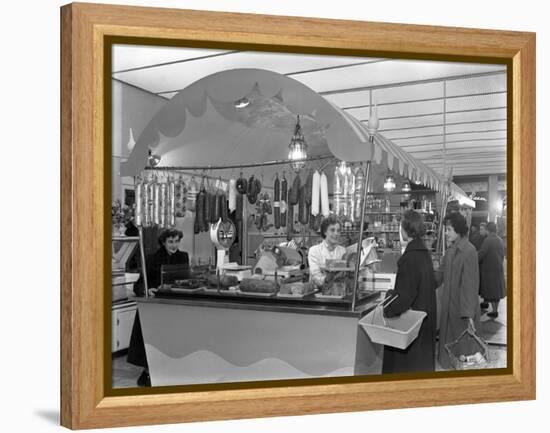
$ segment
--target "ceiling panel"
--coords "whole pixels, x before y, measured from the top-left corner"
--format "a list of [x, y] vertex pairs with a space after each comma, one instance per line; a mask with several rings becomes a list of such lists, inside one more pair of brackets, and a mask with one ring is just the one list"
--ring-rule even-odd
[[118, 44], [113, 46], [112, 51], [112, 65], [114, 73], [118, 71], [135, 68], [155, 65], [163, 63], [193, 59], [213, 55], [231, 52], [226, 50], [218, 50], [185, 48], [163, 47], [155, 47], [139, 45], [122, 45]]
[[503, 91], [507, 91], [506, 74], [504, 73], [483, 77], [479, 77], [457, 80], [447, 81], [447, 96], [462, 95], [467, 94], [492, 92]]
[[500, 109], [493, 109], [481, 111], [468, 112], [458, 113], [447, 113], [447, 122], [451, 123], [458, 122], [466, 122], [485, 120], [489, 120], [506, 119], [507, 117], [505, 108]]
[[454, 77], [463, 75], [476, 74], [482, 72], [492, 72], [504, 69], [499, 65], [474, 64], [443, 62], [435, 62], [408, 60], [392, 60], [338, 70], [329, 70], [295, 77], [318, 92], [346, 92], [350, 89], [359, 88], [365, 86], [377, 86], [403, 83], [412, 81], [436, 79], [443, 77]]
[[[115, 45], [113, 49], [113, 78], [170, 99], [181, 89], [210, 74], [233, 68], [258, 68], [271, 70], [292, 77], [320, 93], [328, 100], [366, 124], [369, 117], [371, 101], [378, 106], [379, 131], [413, 156], [423, 161], [440, 173], [447, 167], [453, 167], [453, 173], [463, 175], [506, 172], [506, 108], [507, 101], [505, 65], [472, 64], [354, 57], [302, 55], [297, 54]], [[443, 137], [444, 105], [446, 109], [447, 137]], [[446, 165], [442, 161], [444, 140], [446, 144]], [[444, 104], [445, 91], [448, 98]]]
[[[238, 52], [222, 56], [207, 58], [193, 62], [176, 63], [150, 69], [118, 73], [114, 73], [114, 77], [155, 93], [180, 90], [202, 78], [220, 71], [239, 68], [258, 68], [271, 70], [282, 74], [293, 73], [315, 69], [377, 60], [367, 58], [305, 55], [278, 53], [248, 52]], [[292, 77], [300, 81], [301, 74]], [[340, 68], [336, 71], [345, 70]]]
[[489, 95], [473, 96], [456, 98], [447, 100], [447, 111], [453, 111], [466, 110], [490, 108], [502, 107], [506, 107], [506, 94], [491, 94]]

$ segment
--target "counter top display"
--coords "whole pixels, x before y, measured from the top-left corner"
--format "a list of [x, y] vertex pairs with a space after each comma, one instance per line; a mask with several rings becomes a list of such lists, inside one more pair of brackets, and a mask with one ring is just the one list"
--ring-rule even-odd
[[351, 300], [347, 298], [322, 298], [316, 297], [313, 293], [301, 298], [293, 298], [274, 295], [268, 296], [262, 296], [262, 294], [247, 294], [225, 290], [219, 292], [215, 290], [207, 291], [197, 291], [193, 293], [185, 293], [169, 290], [157, 291], [156, 296], [148, 299], [142, 298], [134, 298], [137, 303], [149, 303], [202, 306], [207, 307], [278, 312], [340, 316], [341, 317], [354, 317], [359, 318], [370, 311], [377, 303], [380, 295], [379, 291], [368, 291], [360, 295], [355, 311], [350, 311]]

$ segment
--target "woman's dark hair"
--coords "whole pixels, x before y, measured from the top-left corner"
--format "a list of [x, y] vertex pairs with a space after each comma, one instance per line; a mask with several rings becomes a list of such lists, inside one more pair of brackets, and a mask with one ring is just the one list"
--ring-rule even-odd
[[468, 228], [467, 224], [466, 219], [460, 212], [452, 212], [446, 216], [444, 220], [444, 224], [446, 225], [448, 224], [452, 226], [455, 232], [461, 236], [465, 236], [468, 232]]
[[411, 209], [404, 211], [401, 222], [402, 229], [403, 228], [409, 238], [416, 239], [421, 237], [426, 233], [423, 217], [421, 214]]
[[493, 222], [488, 222], [486, 226], [486, 230], [490, 233], [496, 233], [497, 229], [496, 224]]
[[175, 229], [164, 229], [160, 234], [158, 238], [158, 242], [159, 246], [163, 247], [166, 240], [171, 237], [178, 237], [179, 240], [181, 240], [184, 234], [180, 231]]
[[326, 232], [329, 226], [332, 225], [336, 224], [340, 224], [339, 220], [334, 216], [331, 215], [331, 216], [324, 218], [321, 223], [320, 229], [320, 233], [323, 239], [326, 237]]

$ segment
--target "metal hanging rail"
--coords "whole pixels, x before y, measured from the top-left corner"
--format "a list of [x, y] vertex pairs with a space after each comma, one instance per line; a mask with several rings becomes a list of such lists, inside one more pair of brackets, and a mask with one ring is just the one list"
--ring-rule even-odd
[[[188, 166], [179, 166], [145, 167], [144, 170], [157, 171], [179, 171], [186, 170], [190, 171], [213, 170], [248, 168], [261, 167], [277, 165], [282, 165], [291, 164], [290, 160], [286, 159], [284, 160], [280, 160], [268, 161], [260, 163], [239, 164], [225, 165]], [[325, 155], [321, 156], [307, 158], [302, 161], [308, 162], [317, 161], [328, 159], [334, 159], [334, 155]]]

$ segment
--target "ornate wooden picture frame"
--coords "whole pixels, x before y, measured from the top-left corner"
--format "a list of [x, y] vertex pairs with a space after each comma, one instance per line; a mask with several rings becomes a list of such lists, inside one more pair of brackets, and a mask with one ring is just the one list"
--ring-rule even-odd
[[[74, 429], [275, 416], [534, 399], [535, 393], [535, 35], [530, 33], [303, 18], [89, 4], [70, 4], [61, 8], [61, 199], [61, 424]], [[259, 382], [230, 387], [194, 386], [179, 390], [170, 388], [135, 389], [127, 393], [112, 393], [109, 375], [110, 343], [105, 337], [110, 329], [110, 318], [105, 307], [110, 288], [110, 216], [106, 210], [110, 205], [110, 150], [105, 144], [111, 140], [104, 121], [109, 110], [105, 102], [106, 65], [110, 42], [126, 38], [140, 38], [152, 45], [161, 41], [179, 45], [232, 47], [247, 44], [266, 50], [328, 54], [347, 53], [417, 59], [430, 59], [472, 62], [493, 60], [508, 66], [508, 186], [509, 205], [508, 315], [508, 368], [475, 373], [458, 371], [424, 375], [379, 376], [363, 380], [358, 376], [335, 381], [263, 383]]]

